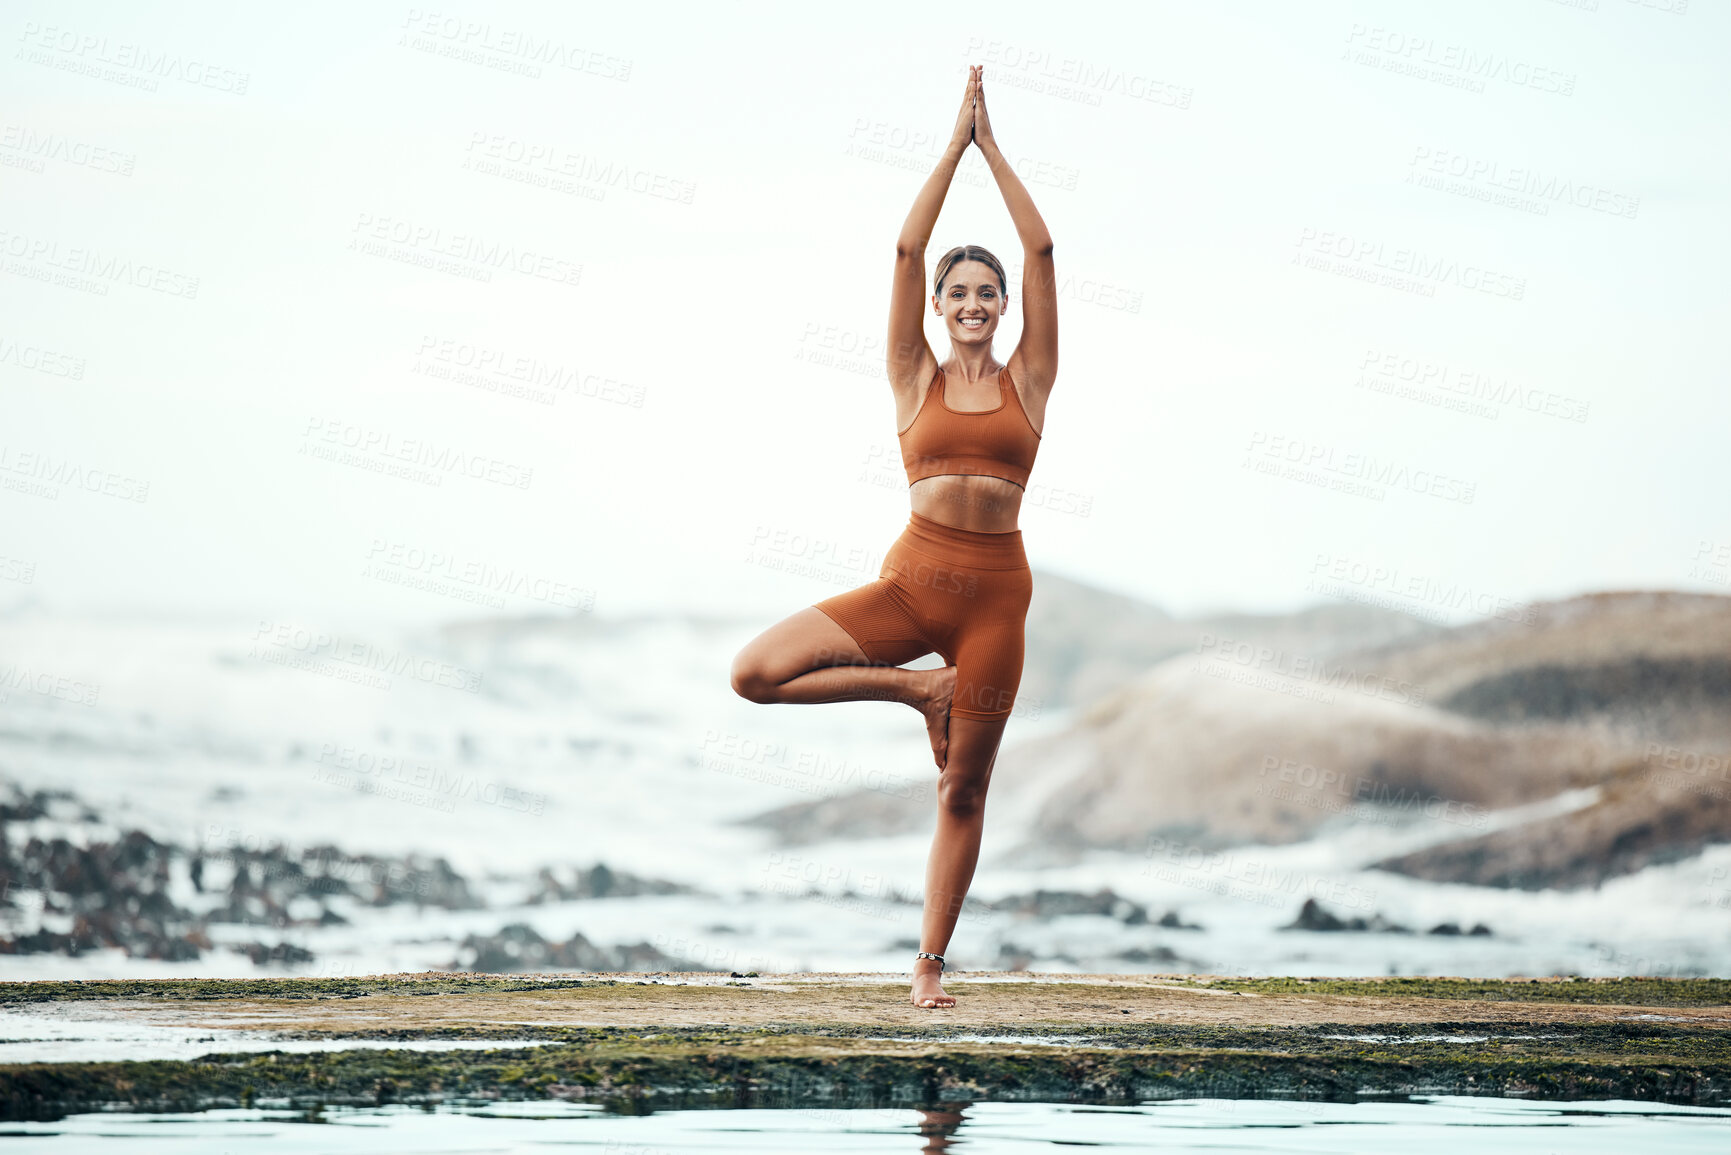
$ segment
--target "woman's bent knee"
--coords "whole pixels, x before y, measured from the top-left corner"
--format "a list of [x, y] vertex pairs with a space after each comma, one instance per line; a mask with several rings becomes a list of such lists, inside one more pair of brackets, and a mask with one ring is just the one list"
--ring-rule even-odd
[[730, 673], [730, 683], [736, 693], [747, 700], [759, 703], [769, 703], [775, 701], [776, 683], [765, 674], [762, 666], [748, 648], [735, 657]]

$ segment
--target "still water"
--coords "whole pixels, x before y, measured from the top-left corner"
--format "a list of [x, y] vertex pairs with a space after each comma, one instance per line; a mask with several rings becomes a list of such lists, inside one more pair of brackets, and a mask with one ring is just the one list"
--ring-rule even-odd
[[673, 1155], [686, 1152], [911, 1153], [946, 1151], [961, 1155], [993, 1155], [1085, 1147], [1115, 1152], [1213, 1153], [1399, 1152], [1403, 1155], [1471, 1155], [1658, 1152], [1724, 1152], [1731, 1149], [1731, 1108], [1700, 1108], [1619, 1101], [1547, 1102], [1471, 1097], [1438, 1097], [1424, 1100], [1339, 1104], [1207, 1099], [1158, 1101], [1129, 1106], [1008, 1103], [961, 1103], [947, 1109], [756, 1109], [667, 1111], [638, 1116], [613, 1115], [598, 1108], [552, 1102], [439, 1107], [330, 1108], [309, 1113], [263, 1110], [221, 1110], [188, 1114], [83, 1114], [50, 1123], [0, 1124], [0, 1153], [111, 1151], [118, 1155], [204, 1155], [258, 1151], [299, 1155], [389, 1152], [479, 1155], [567, 1150], [605, 1155]]

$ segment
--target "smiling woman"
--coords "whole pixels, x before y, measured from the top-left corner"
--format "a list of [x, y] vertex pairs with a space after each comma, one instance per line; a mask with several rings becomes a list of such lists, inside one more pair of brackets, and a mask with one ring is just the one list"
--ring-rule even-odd
[[[953, 1007], [938, 978], [979, 855], [987, 786], [1021, 680], [1032, 579], [1016, 518], [1042, 437], [1046, 403], [1057, 369], [1057, 327], [1052, 239], [1029, 194], [998, 148], [985, 110], [980, 68], [971, 70], [950, 143], [921, 190], [897, 240], [890, 310], [887, 366], [911, 502], [910, 522], [887, 552], [878, 580], [809, 606], [769, 628], [740, 651], [731, 670], [734, 691], [755, 702], [805, 703], [891, 699], [922, 711], [939, 770], [937, 829], [928, 863], [924, 913], [910, 999], [920, 1007]], [[924, 333], [925, 247], [962, 154], [971, 143], [981, 149], [999, 186], [1024, 248], [1023, 338], [1005, 363], [992, 358], [992, 339], [1008, 307], [1008, 279], [1001, 261], [980, 246], [958, 245], [939, 260], [929, 307], [945, 324], [951, 356], [941, 364]], [[948, 663], [940, 669], [909, 670], [900, 665], [935, 651]]]

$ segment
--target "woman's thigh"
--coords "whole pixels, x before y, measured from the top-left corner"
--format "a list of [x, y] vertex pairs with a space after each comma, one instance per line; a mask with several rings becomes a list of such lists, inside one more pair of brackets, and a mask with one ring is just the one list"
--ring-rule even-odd
[[[898, 627], [891, 621], [878, 623], [876, 629], [863, 628], [872, 624], [872, 618], [844, 618], [854, 625], [852, 633], [833, 617], [815, 605], [804, 607], [766, 629], [742, 649], [735, 663], [776, 685], [813, 670], [837, 665], [900, 665], [932, 652], [933, 647], [911, 630]], [[825, 600], [846, 606], [872, 603], [863, 597], [854, 602], [845, 601], [847, 595]]]
[[940, 639], [946, 659], [957, 667], [957, 679], [950, 715], [989, 723], [1008, 720], [1019, 689], [1025, 657], [1025, 625], [1032, 592], [1031, 571], [1025, 570], [979, 570], [971, 573], [960, 593], [946, 587], [923, 592], [925, 613], [944, 627]]
[[951, 711], [952, 716], [984, 721], [1007, 721], [1015, 703], [1023, 671], [1025, 652], [1024, 622], [1019, 617], [967, 623], [959, 629], [952, 644], [957, 677]]

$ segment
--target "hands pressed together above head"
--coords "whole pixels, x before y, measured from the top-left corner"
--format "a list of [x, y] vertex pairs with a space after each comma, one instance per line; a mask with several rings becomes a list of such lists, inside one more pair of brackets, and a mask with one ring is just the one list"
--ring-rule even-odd
[[961, 107], [959, 111], [951, 143], [964, 148], [970, 143], [979, 146], [983, 151], [995, 145], [984, 99], [982, 78], [983, 66], [971, 65]]

